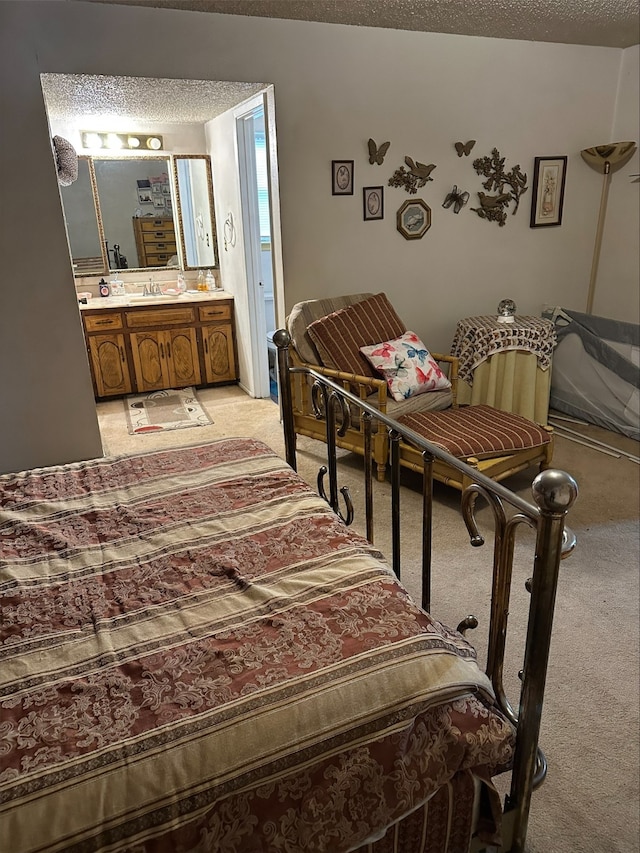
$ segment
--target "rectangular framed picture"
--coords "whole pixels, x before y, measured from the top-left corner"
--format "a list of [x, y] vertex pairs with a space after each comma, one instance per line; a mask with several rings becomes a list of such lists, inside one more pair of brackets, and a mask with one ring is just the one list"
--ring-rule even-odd
[[363, 217], [365, 221], [376, 220], [380, 220], [384, 218], [384, 191], [382, 186], [374, 187], [363, 187]]
[[153, 201], [152, 194], [150, 189], [137, 189], [138, 197], [138, 202], [141, 204], [151, 204]]
[[332, 160], [332, 195], [353, 195], [354, 191], [354, 160]]
[[536, 157], [535, 162], [530, 227], [556, 226], [561, 224], [563, 207], [567, 160], [566, 155], [556, 157]]

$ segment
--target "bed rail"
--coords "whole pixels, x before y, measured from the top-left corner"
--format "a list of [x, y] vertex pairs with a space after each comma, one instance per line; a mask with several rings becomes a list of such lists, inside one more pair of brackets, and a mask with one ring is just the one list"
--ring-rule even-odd
[[[565, 517], [577, 496], [578, 488], [574, 479], [566, 472], [550, 469], [537, 474], [532, 485], [534, 505], [388, 417], [334, 381], [307, 367], [292, 367], [289, 353], [290, 337], [286, 330], [279, 330], [272, 336], [278, 350], [279, 386], [287, 464], [297, 470], [291, 374], [307, 374], [312, 385], [312, 397], [317, 418], [326, 424], [327, 465], [320, 467], [317, 480], [318, 492], [347, 525], [353, 521], [353, 507], [347, 487], [339, 488], [335, 438], [345, 431], [354, 417], [360, 418], [364, 435], [364, 472], [366, 537], [374, 542], [372, 438], [375, 428], [388, 430], [390, 445], [391, 517], [391, 565], [396, 575], [401, 578], [400, 517], [400, 442], [418, 448], [424, 463], [422, 501], [422, 580], [421, 603], [425, 610], [431, 610], [431, 564], [434, 460], [441, 460], [469, 477], [473, 483], [462, 493], [461, 510], [473, 547], [485, 544], [475, 519], [475, 503], [481, 495], [491, 508], [494, 520], [494, 544], [492, 590], [486, 672], [492, 683], [499, 706], [516, 728], [516, 744], [510, 791], [504, 804], [503, 853], [524, 853], [532, 792], [546, 776], [546, 760], [538, 744], [560, 561], [574, 550], [575, 537], [565, 525]], [[525, 584], [531, 596], [521, 677], [522, 685], [517, 711], [508, 700], [502, 680], [516, 531], [523, 524], [535, 529], [535, 549], [532, 575]], [[461, 633], [478, 625], [474, 616], [468, 616], [457, 626]]]

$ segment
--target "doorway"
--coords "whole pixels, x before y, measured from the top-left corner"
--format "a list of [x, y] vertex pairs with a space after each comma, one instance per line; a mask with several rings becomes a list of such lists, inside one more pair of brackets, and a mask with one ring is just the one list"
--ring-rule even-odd
[[272, 336], [276, 328], [276, 314], [274, 284], [273, 222], [269, 148], [269, 136], [265, 98], [259, 96], [243, 106], [242, 112], [236, 113], [239, 173], [243, 225], [249, 320], [251, 337], [254, 342], [252, 357], [255, 397], [278, 399], [275, 354]]

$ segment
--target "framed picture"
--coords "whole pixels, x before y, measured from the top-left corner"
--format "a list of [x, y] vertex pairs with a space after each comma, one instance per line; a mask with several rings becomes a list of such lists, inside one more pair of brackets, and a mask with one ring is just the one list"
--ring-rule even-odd
[[140, 187], [137, 191], [138, 196], [138, 200], [140, 204], [151, 204], [153, 201], [151, 189], [140, 189]]
[[536, 157], [535, 160], [530, 227], [536, 227], [560, 225], [562, 220], [564, 194], [567, 160], [566, 155], [556, 157]]
[[376, 220], [380, 220], [384, 218], [384, 210], [383, 206], [384, 200], [384, 193], [382, 185], [375, 187], [363, 187], [363, 217], [365, 221]]
[[426, 232], [431, 226], [431, 208], [421, 199], [411, 199], [404, 202], [397, 212], [397, 230], [407, 239], [419, 239], [423, 237]]
[[153, 202], [154, 208], [158, 208], [165, 209], [165, 198], [160, 195], [153, 195]]
[[332, 160], [332, 195], [353, 195], [354, 191], [354, 160]]

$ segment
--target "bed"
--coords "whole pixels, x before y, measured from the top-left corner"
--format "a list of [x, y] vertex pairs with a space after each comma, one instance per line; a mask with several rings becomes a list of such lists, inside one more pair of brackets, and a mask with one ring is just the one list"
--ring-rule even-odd
[[[237, 438], [177, 449], [94, 460], [0, 476], [0, 594], [2, 642], [0, 648], [0, 843], [13, 853], [102, 851], [247, 853], [277, 851], [464, 853], [469, 850], [523, 849], [529, 793], [540, 770], [536, 725], [527, 719], [527, 680], [519, 719], [503, 696], [494, 672], [481, 672], [473, 648], [460, 631], [443, 626], [410, 598], [392, 568], [371, 542], [349, 529], [331, 501], [315, 494], [297, 474], [289, 435], [286, 463], [261, 441]], [[536, 557], [537, 565], [557, 572], [563, 517], [556, 484], [554, 520], [543, 528], [544, 548]], [[503, 811], [491, 778], [513, 767], [510, 807]], [[548, 619], [547, 582], [541, 585], [543, 618]], [[334, 498], [335, 465], [328, 462]]]

